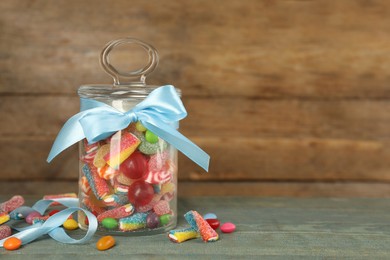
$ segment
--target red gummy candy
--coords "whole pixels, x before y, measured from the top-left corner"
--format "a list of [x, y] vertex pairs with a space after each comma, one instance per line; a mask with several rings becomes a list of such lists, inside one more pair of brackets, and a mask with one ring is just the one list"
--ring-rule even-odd
[[23, 197], [19, 195], [15, 195], [9, 200], [0, 204], [0, 212], [6, 212], [8, 213], [23, 205], [24, 203], [25, 202]]
[[146, 205], [153, 199], [154, 195], [154, 190], [152, 185], [141, 180], [140, 180], [133, 183], [129, 186], [128, 194], [128, 198], [131, 203], [137, 206], [142, 206]]
[[120, 166], [120, 171], [126, 176], [131, 179], [139, 179], [143, 177], [148, 171], [148, 164], [146, 159], [144, 155], [143, 155], [139, 152], [134, 152], [131, 156], [124, 161]]

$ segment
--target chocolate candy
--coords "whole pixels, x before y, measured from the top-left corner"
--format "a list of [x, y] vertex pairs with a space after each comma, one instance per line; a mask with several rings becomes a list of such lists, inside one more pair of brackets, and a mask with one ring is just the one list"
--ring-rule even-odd
[[113, 247], [115, 244], [116, 243], [114, 238], [111, 236], [104, 236], [100, 238], [96, 244], [96, 248], [101, 251], [107, 250]]

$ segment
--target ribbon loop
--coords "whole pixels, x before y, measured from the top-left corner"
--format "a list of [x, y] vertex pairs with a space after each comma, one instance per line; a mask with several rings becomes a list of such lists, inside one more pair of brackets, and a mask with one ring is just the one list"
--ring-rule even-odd
[[139, 120], [147, 128], [155, 134], [165, 140], [207, 171], [208, 170], [210, 156], [176, 130], [174, 126], [180, 120], [186, 117], [187, 113], [174, 87], [169, 85], [158, 88], [152, 91], [144, 100], [139, 103], [131, 110], [124, 112], [119, 111], [99, 101], [81, 98], [81, 112], [73, 116], [66, 122], [56, 138], [48, 157], [47, 161], [49, 162], [57, 155], [70, 146], [85, 138], [90, 144], [104, 139], [110, 136], [116, 132], [126, 128], [130, 123]]

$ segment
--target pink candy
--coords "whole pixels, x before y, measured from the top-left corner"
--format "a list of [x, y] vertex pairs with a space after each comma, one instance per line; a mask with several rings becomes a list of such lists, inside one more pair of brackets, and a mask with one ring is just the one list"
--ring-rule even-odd
[[235, 231], [236, 227], [233, 223], [229, 222], [227, 222], [223, 224], [222, 225], [220, 228], [223, 233], [231, 233]]
[[100, 223], [103, 219], [108, 218], [113, 218], [117, 219], [126, 217], [130, 215], [134, 212], [134, 207], [131, 205], [133, 204], [129, 204], [103, 212], [97, 216], [97, 219]]
[[19, 195], [15, 195], [9, 200], [0, 204], [0, 212], [6, 212], [8, 213], [23, 205], [24, 203], [25, 202], [23, 197]]
[[170, 209], [169, 202], [164, 200], [161, 200], [155, 204], [153, 208], [154, 212], [159, 216], [170, 213]]
[[160, 169], [151, 170], [150, 168], [149, 172], [148, 172], [145, 177], [145, 181], [152, 184], [160, 184], [167, 183], [172, 177], [173, 173], [175, 169], [175, 165], [170, 161], [167, 161], [164, 166]]
[[10, 227], [6, 225], [2, 225], [1, 227], [0, 225], [0, 240], [1, 240], [7, 237], [11, 236], [11, 229]]

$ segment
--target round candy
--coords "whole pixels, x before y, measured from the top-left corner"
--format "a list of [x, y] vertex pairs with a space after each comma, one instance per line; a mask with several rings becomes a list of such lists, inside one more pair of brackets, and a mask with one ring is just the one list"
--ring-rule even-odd
[[42, 217], [42, 216], [39, 212], [35, 211], [31, 212], [31, 213], [27, 215], [26, 220], [25, 218], [26, 223], [31, 224], [33, 223], [33, 219], [38, 217]]
[[124, 161], [120, 166], [120, 171], [127, 177], [131, 179], [138, 179], [143, 177], [148, 171], [148, 163], [146, 157], [139, 152], [134, 152], [131, 156]]
[[202, 216], [204, 217], [202, 218], [207, 219], [218, 219], [216, 215], [217, 214], [212, 213], [208, 213]]
[[96, 244], [96, 248], [101, 251], [109, 249], [115, 245], [115, 239], [111, 236], [103, 236], [98, 240]]
[[146, 219], [146, 226], [151, 229], [157, 228], [159, 226], [160, 222], [159, 216], [153, 212], [149, 213]]
[[217, 219], [206, 219], [207, 223], [215, 230], [220, 226], [220, 221]]
[[137, 130], [140, 132], [145, 132], [147, 130], [140, 121], [138, 121], [135, 126], [136, 127], [136, 131]]
[[231, 233], [235, 231], [236, 227], [233, 223], [229, 222], [225, 222], [227, 223], [222, 224], [220, 228], [223, 233]]
[[161, 226], [167, 225], [170, 221], [172, 216], [169, 214], [165, 214], [159, 217], [159, 218]]
[[8, 250], [15, 250], [21, 247], [22, 242], [19, 238], [13, 237], [11, 237], [7, 239], [4, 242], [3, 247]]
[[118, 227], [118, 221], [116, 219], [112, 218], [104, 218], [102, 221], [102, 223], [103, 227], [104, 227], [108, 229], [114, 229]]
[[73, 219], [68, 219], [63, 223], [63, 227], [68, 230], [74, 230], [78, 228], [78, 224], [77, 221], [76, 221]]
[[153, 199], [154, 195], [154, 190], [152, 185], [142, 180], [140, 180], [133, 183], [129, 186], [128, 195], [129, 202], [130, 202], [136, 206], [144, 206], [146, 205]]
[[146, 141], [153, 144], [158, 142], [159, 138], [158, 140], [158, 136], [151, 132], [152, 131], [146, 130], [145, 135], [145, 137]]

